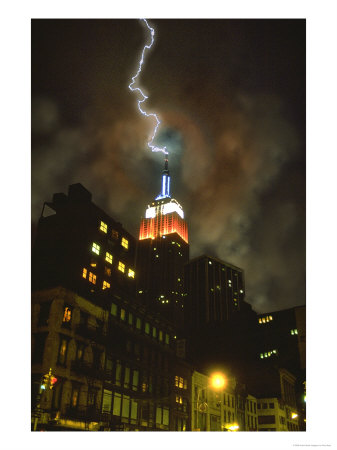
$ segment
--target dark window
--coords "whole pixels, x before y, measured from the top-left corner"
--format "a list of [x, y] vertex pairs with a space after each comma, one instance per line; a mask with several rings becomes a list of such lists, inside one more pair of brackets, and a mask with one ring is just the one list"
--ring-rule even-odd
[[77, 343], [76, 356], [76, 360], [78, 361], [82, 361], [84, 352], [85, 345], [83, 343], [79, 342]]
[[48, 325], [48, 321], [49, 317], [51, 302], [45, 302], [40, 304], [40, 311], [38, 323], [38, 326], [43, 326]]
[[79, 397], [80, 387], [77, 383], [73, 383], [72, 391], [71, 396], [71, 402], [70, 404], [72, 408], [77, 408], [79, 401]]
[[268, 409], [268, 404], [266, 403], [262, 403], [262, 408], [264, 409]]
[[269, 409], [274, 409], [274, 403], [269, 403]]
[[275, 415], [265, 415], [263, 416], [259, 416], [258, 419], [258, 423], [261, 424], [274, 424], [275, 422]]
[[124, 376], [124, 386], [125, 388], [129, 388], [130, 386], [130, 369], [129, 367], [125, 367]]
[[113, 366], [113, 362], [111, 356], [106, 355], [106, 367], [105, 365], [106, 378], [108, 380], [110, 380], [112, 376]]
[[88, 393], [87, 402], [87, 406], [94, 408], [96, 406], [97, 396], [97, 389], [93, 388], [89, 388]]
[[138, 387], [139, 379], [139, 372], [138, 370], [134, 370], [133, 372], [132, 381], [132, 389], [136, 391], [137, 391]]
[[89, 316], [90, 315], [82, 311], [80, 311], [80, 325], [84, 327], [85, 326], [87, 326]]

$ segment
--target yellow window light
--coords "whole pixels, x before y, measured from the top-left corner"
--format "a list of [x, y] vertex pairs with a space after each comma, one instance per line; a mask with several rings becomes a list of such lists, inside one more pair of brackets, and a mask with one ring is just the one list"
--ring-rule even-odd
[[87, 269], [85, 268], [83, 268], [82, 277], [86, 279], [87, 275]]
[[97, 243], [93, 243], [92, 248], [92, 252], [96, 253], [98, 256], [100, 252], [100, 247]]
[[125, 271], [125, 264], [120, 261], [119, 260], [118, 269], [118, 270], [124, 273]]
[[71, 309], [69, 307], [65, 307], [64, 311], [63, 322], [70, 322], [71, 318]]
[[129, 246], [128, 240], [126, 238], [122, 237], [121, 244], [125, 249], [128, 249], [128, 244]]
[[111, 264], [112, 262], [113, 256], [108, 252], [106, 252], [105, 260], [109, 263]]
[[106, 282], [108, 281], [103, 281], [103, 285], [102, 288], [103, 290], [109, 288], [110, 288], [110, 283]]
[[105, 233], [107, 233], [107, 224], [102, 221], [100, 223], [100, 230], [104, 232]]
[[89, 282], [94, 283], [92, 284], [96, 284], [96, 275], [91, 272], [89, 272]]
[[135, 277], [135, 272], [131, 269], [129, 267], [128, 273], [128, 277], [133, 278]]

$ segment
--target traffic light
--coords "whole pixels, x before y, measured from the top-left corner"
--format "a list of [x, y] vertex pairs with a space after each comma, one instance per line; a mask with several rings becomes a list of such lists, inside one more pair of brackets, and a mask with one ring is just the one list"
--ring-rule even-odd
[[49, 374], [45, 374], [43, 377], [43, 378], [40, 388], [43, 390], [47, 389], [47, 388], [49, 384], [49, 380], [50, 376]]
[[50, 381], [50, 389], [54, 389], [53, 388], [57, 382], [58, 381], [57, 377], [56, 377], [52, 375], [51, 374]]

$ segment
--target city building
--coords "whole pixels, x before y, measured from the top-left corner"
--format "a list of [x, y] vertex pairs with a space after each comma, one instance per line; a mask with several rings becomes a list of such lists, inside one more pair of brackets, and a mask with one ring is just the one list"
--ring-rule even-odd
[[251, 364], [245, 375], [245, 382], [249, 391], [257, 398], [258, 431], [296, 431], [300, 430], [299, 420], [300, 421], [296, 395], [296, 376], [284, 368], [280, 368], [275, 365], [262, 365], [259, 363], [254, 366]]
[[165, 164], [162, 176], [161, 192], [148, 206], [145, 212], [145, 217], [141, 219], [139, 238], [137, 249], [136, 267], [138, 276], [137, 289], [142, 301], [160, 313], [173, 323], [181, 330], [184, 324], [184, 305], [185, 301], [184, 280], [184, 266], [189, 259], [188, 229], [184, 217], [184, 213], [180, 204], [170, 195], [170, 178], [167, 158]]
[[69, 185], [68, 194], [60, 193], [54, 194], [52, 201], [44, 203], [32, 252], [32, 290], [43, 289], [58, 286], [66, 287], [88, 298], [94, 298], [96, 293], [104, 289], [117, 286], [117, 288], [131, 293], [135, 292], [136, 275], [135, 270], [135, 259], [136, 239], [100, 208], [92, 202], [92, 194], [80, 184]]
[[237, 378], [232, 376], [228, 380], [224, 374], [224, 385], [220, 387], [216, 387], [212, 381], [214, 376], [222, 376], [222, 374], [207, 375], [194, 370], [192, 377], [192, 431], [257, 431], [257, 399], [252, 395], [247, 392], [246, 386], [238, 382]]
[[39, 223], [33, 255], [32, 291], [32, 428], [48, 430], [190, 430], [191, 366], [177, 355], [177, 341], [176, 330], [167, 319], [141, 301], [142, 297], [136, 293], [135, 284], [137, 276], [134, 266], [135, 240], [126, 230], [92, 202], [90, 193], [82, 185], [69, 186], [68, 196], [54, 193], [53, 201], [44, 205]]
[[207, 371], [207, 366], [211, 363], [233, 362], [255, 358], [257, 349], [255, 347], [256, 315], [249, 304], [244, 301], [245, 294], [244, 273], [242, 269], [216, 258], [204, 255], [190, 261], [185, 267], [185, 290], [187, 294], [185, 306], [186, 316], [186, 326], [188, 333], [188, 356], [198, 368]]
[[258, 401], [258, 431], [299, 431], [299, 422], [297, 410], [284, 404], [282, 400], [278, 398], [260, 398]]
[[288, 368], [292, 372], [300, 375], [305, 371], [306, 365], [306, 306], [299, 306], [284, 310], [259, 314], [256, 319], [258, 324], [260, 349], [258, 356], [261, 360], [265, 361], [271, 358], [277, 360], [281, 366]]
[[301, 430], [305, 429], [306, 406], [305, 399], [306, 363], [306, 306], [298, 306], [289, 309], [259, 314], [256, 319], [258, 326], [257, 340], [258, 344], [258, 351], [256, 356], [265, 366], [270, 364], [287, 369], [296, 376], [296, 397], [300, 428]]

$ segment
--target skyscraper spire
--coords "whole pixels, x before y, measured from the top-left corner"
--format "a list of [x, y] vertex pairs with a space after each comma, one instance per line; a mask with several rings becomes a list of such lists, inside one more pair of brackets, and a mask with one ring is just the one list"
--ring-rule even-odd
[[165, 155], [164, 162], [164, 169], [162, 173], [162, 188], [160, 194], [154, 199], [157, 200], [165, 198], [170, 198], [170, 179], [168, 167], [168, 155]]

